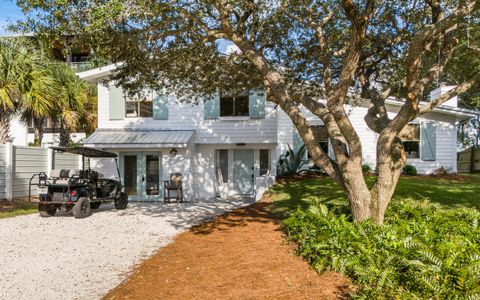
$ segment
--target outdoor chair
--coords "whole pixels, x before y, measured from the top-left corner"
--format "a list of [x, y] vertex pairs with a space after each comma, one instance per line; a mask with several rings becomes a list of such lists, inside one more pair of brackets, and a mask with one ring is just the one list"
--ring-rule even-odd
[[[170, 175], [170, 180], [166, 181], [164, 181], [164, 203], [171, 203], [171, 199], [175, 199], [177, 203], [183, 202], [183, 195], [182, 178], [182, 174], [180, 173], [174, 173]], [[175, 196], [171, 196], [171, 191], [174, 191]]]

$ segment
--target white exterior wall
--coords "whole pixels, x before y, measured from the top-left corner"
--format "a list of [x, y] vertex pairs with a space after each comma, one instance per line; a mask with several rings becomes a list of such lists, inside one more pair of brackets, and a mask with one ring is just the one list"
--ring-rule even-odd
[[[42, 142], [42, 147], [58, 146], [59, 142], [60, 134], [58, 133], [44, 133], [43, 135]], [[86, 134], [84, 133], [71, 133], [70, 137], [73, 143], [78, 143], [82, 141], [86, 138]], [[33, 144], [34, 142], [34, 134], [32, 133], [28, 133], [27, 138], [27, 145], [29, 144]]]
[[13, 139], [13, 145], [20, 146], [28, 146], [28, 129], [26, 125], [21, 121], [19, 116], [14, 116], [16, 117], [13, 117], [10, 123], [10, 135]]
[[[191, 159], [193, 149], [193, 145], [191, 144], [186, 148], [176, 148], [178, 152], [174, 157], [169, 152], [172, 148], [128, 148], [119, 150], [118, 148], [110, 148], [104, 150], [117, 154], [130, 152], [134, 153], [145, 152], [162, 152], [162, 176], [160, 184], [163, 186], [163, 181], [169, 180], [172, 173], [181, 173], [184, 177], [183, 181], [184, 197], [185, 201], [190, 201], [194, 199], [193, 182], [193, 175]], [[118, 179], [118, 175], [114, 159], [110, 158], [90, 158], [90, 167], [104, 176], [101, 177], [112, 179]], [[138, 174], [140, 177], [142, 174]]]
[[[432, 173], [437, 169], [442, 166], [456, 172], [457, 168], [456, 143], [456, 136], [455, 117], [438, 113], [429, 113], [413, 121], [416, 122], [434, 122], [437, 124], [436, 131], [436, 161], [424, 161], [421, 159], [416, 159], [408, 158], [407, 163], [415, 166], [419, 174], [428, 174]], [[369, 164], [374, 170], [376, 165], [376, 142], [379, 135], [367, 127], [364, 118], [368, 109], [364, 107], [355, 107], [347, 106], [346, 110], [353, 125], [359, 136], [362, 143], [362, 148], [363, 164]], [[278, 146], [277, 157], [285, 152], [289, 143], [292, 147], [293, 139], [293, 123], [283, 111], [278, 111]], [[324, 123], [308, 111], [304, 110], [305, 115], [311, 125], [320, 125]], [[396, 114], [398, 108], [391, 106], [386, 108], [390, 111], [389, 115], [392, 119]]]
[[[196, 153], [194, 161], [194, 187], [197, 199], [211, 199], [218, 196], [223, 197], [235, 196], [233, 181], [233, 151], [229, 151], [228, 156], [228, 182], [221, 184], [216, 180], [215, 159], [215, 150], [220, 149], [226, 149], [230, 150], [237, 149], [250, 149], [254, 150], [254, 175], [256, 184], [264, 186], [271, 185], [274, 181], [274, 176], [276, 173], [276, 144], [247, 144], [244, 146], [239, 146], [228, 144], [201, 144], [196, 146]], [[271, 176], [259, 176], [259, 170], [260, 166], [259, 157], [259, 149], [270, 149], [270, 160]], [[266, 189], [259, 189], [257, 185], [256, 194], [257, 200]]]
[[204, 119], [204, 103], [194, 104], [182, 102], [178, 102], [173, 95], [169, 96], [168, 120], [155, 120], [152, 118], [125, 118], [122, 120], [109, 120], [109, 112], [108, 99], [109, 91], [107, 87], [100, 83], [98, 86], [98, 128], [103, 129], [114, 129], [130, 128], [147, 129], [166, 130], [170, 129], [175, 130], [195, 130], [195, 134], [193, 139], [193, 143], [209, 144], [232, 143], [276, 143], [276, 112], [272, 103], [267, 102], [265, 119], [234, 119], [222, 118], [214, 120]]

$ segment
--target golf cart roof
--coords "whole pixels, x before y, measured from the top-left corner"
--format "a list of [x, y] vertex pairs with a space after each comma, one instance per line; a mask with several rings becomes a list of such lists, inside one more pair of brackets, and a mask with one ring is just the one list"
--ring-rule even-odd
[[55, 151], [64, 152], [81, 155], [87, 157], [109, 157], [113, 158], [117, 157], [117, 154], [97, 149], [93, 148], [85, 147], [49, 147]]

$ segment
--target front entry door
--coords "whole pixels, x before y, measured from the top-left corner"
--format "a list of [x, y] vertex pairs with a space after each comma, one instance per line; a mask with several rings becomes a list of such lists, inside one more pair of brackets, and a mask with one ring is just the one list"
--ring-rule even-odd
[[163, 199], [162, 180], [162, 157], [161, 152], [126, 152], [121, 154], [121, 172], [124, 186], [130, 200], [137, 201], [159, 201]]
[[254, 184], [254, 151], [249, 149], [234, 149], [233, 177], [235, 193], [241, 195], [249, 195], [253, 194]]

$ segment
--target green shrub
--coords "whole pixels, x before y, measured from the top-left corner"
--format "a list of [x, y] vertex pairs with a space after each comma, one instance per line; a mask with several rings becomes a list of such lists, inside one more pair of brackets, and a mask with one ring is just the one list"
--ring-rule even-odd
[[384, 226], [376, 226], [370, 221], [353, 223], [346, 206], [315, 204], [304, 210], [299, 209], [289, 218], [284, 221], [284, 229], [289, 239], [298, 243], [298, 251], [317, 271], [331, 270], [342, 273], [352, 278], [361, 289], [352, 297], [360, 299], [478, 299], [480, 295], [480, 229], [478, 225], [480, 213], [472, 209], [452, 209], [446, 210], [434, 204], [409, 200], [393, 202], [387, 212]]
[[415, 166], [408, 164], [406, 164], [403, 168], [403, 174], [407, 175], [416, 176], [417, 174], [417, 170]]
[[304, 166], [309, 162], [305, 159], [306, 155], [306, 146], [302, 145], [296, 152], [288, 145], [288, 149], [285, 154], [280, 155], [278, 162], [277, 169], [280, 175], [295, 175], [300, 174], [303, 170]]
[[372, 170], [371, 166], [368, 164], [363, 164], [362, 167], [362, 173], [365, 174], [370, 174]]

